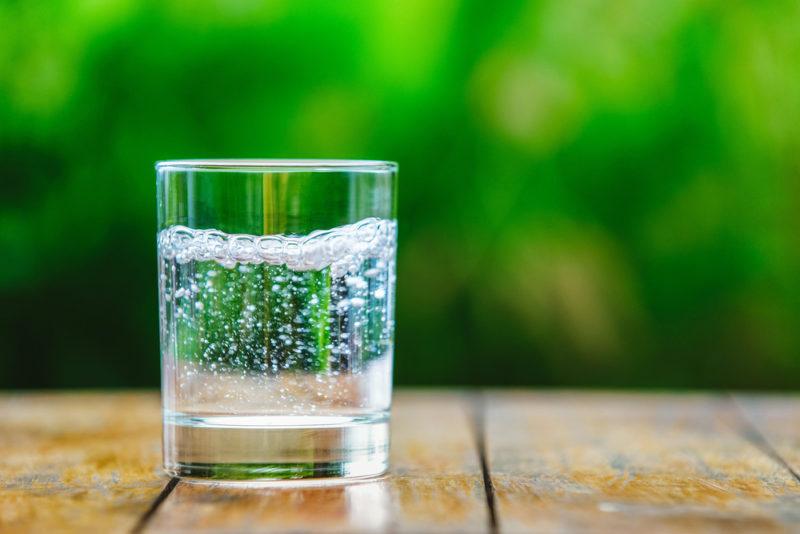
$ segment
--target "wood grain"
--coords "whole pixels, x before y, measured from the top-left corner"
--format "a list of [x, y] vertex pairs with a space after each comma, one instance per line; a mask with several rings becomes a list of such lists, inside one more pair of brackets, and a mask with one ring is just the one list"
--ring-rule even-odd
[[148, 532], [200, 531], [239, 532], [243, 530], [263, 532], [382, 532], [482, 532], [488, 529], [488, 515], [479, 461], [468, 412], [469, 406], [466, 398], [459, 394], [401, 392], [395, 396], [392, 418], [392, 440], [391, 473], [382, 479], [354, 484], [327, 485], [300, 483], [270, 483], [256, 487], [245, 487], [233, 485], [180, 483], [148, 524]]
[[[731, 400], [726, 396], [563, 392], [510, 392], [486, 394], [483, 422], [487, 466], [490, 471], [500, 531], [640, 531], [657, 532], [800, 531], [800, 396], [747, 395]], [[396, 397], [392, 423], [392, 472], [383, 479], [353, 484], [277, 484], [254, 487], [180, 482], [143, 525], [150, 531], [375, 532], [483, 532], [489, 530], [489, 512], [468, 398], [461, 393], [400, 392]], [[122, 393], [38, 394], [0, 394], [0, 532], [78, 531], [128, 532], [143, 518], [168, 480], [160, 474], [160, 419], [157, 393]]]
[[126, 532], [132, 528], [159, 492], [166, 481], [160, 474], [160, 410], [157, 393], [126, 393], [114, 394], [71, 393], [67, 394], [16, 394], [0, 396], [0, 532], [44, 532], [85, 531]]
[[698, 395], [650, 395], [564, 392], [535, 394], [522, 392], [490, 394], [485, 411], [488, 462], [494, 486], [500, 530], [506, 532], [600, 531], [607, 532], [623, 530], [657, 532], [797, 531], [800, 527], [800, 486], [788, 471], [739, 434], [740, 423], [734, 406], [727, 399]]

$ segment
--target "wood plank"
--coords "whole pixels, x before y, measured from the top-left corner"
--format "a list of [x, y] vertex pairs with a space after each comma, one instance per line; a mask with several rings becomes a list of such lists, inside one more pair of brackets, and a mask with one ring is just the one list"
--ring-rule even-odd
[[496, 496], [499, 527], [502, 532], [603, 531], [626, 530], [656, 532], [786, 531], [800, 529], [800, 487], [788, 471], [739, 435], [735, 407], [725, 399], [696, 395], [654, 395], [558, 392], [554, 393], [493, 393], [488, 398], [485, 417], [488, 461]]
[[179, 483], [148, 524], [148, 532], [171, 532], [177, 530], [228, 532], [250, 531], [267, 532], [303, 531], [334, 532], [392, 531], [400, 532], [482, 532], [488, 529], [488, 517], [479, 460], [469, 418], [467, 400], [458, 394], [404, 391], [395, 396], [391, 427], [392, 436], [391, 473], [384, 478], [368, 482], [333, 485], [301, 483], [270, 483], [254, 487], [232, 485]]
[[743, 411], [748, 423], [754, 426], [759, 435], [753, 438], [757, 442], [761, 437], [766, 443], [766, 452], [774, 454], [792, 470], [796, 478], [800, 479], [800, 395], [750, 395], [740, 394], [735, 396], [736, 403]]
[[106, 532], [126, 532], [132, 528], [160, 491], [166, 479], [160, 475], [160, 409], [157, 393], [130, 393], [110, 394], [88, 393], [8, 394], [0, 396], [0, 420], [2, 424], [0, 435], [0, 532], [94, 531], [100, 528]]

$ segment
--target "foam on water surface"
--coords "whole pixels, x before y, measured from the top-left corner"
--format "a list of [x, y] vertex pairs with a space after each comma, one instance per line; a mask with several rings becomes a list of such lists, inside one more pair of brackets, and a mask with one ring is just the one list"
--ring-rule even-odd
[[355, 223], [326, 230], [316, 230], [305, 236], [229, 234], [213, 229], [194, 229], [184, 226], [173, 226], [161, 231], [158, 237], [159, 253], [166, 259], [173, 259], [180, 264], [196, 261], [215, 261], [229, 269], [241, 264], [255, 264], [284, 265], [295, 271], [320, 270], [330, 265], [333, 276], [341, 276], [346, 273], [356, 271], [366, 258], [387, 258], [393, 255], [395, 247], [396, 222], [377, 218], [368, 218]]

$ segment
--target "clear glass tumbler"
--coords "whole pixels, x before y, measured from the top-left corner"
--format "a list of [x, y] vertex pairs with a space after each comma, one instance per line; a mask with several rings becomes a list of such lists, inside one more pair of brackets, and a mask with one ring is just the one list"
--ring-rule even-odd
[[320, 477], [368, 477], [387, 470], [393, 348], [396, 232], [395, 208], [396, 164], [390, 162], [333, 160], [187, 160], [158, 162], [158, 247], [165, 469], [172, 475], [221, 479], [270, 479]]

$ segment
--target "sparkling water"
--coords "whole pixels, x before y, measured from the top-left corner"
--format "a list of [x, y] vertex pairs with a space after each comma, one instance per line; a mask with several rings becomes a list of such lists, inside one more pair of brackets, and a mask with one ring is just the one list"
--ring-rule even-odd
[[259, 476], [280, 478], [333, 475], [356, 476], [384, 471], [388, 444], [388, 410], [390, 406], [396, 222], [372, 217], [354, 224], [312, 232], [305, 236], [227, 234], [217, 230], [171, 226], [158, 235], [161, 329], [165, 415], [165, 453], [167, 468], [178, 475], [230, 478]]

